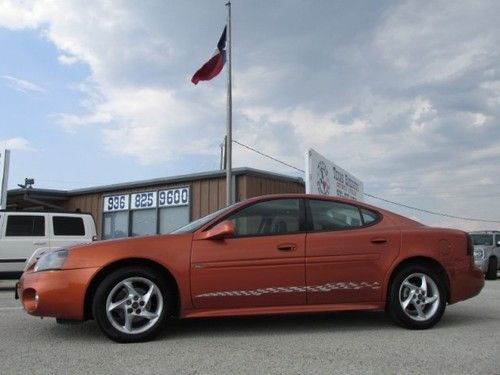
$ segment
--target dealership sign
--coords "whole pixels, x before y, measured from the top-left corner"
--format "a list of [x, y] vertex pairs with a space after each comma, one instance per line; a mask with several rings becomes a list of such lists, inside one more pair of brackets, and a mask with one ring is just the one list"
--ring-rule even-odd
[[306, 193], [311, 194], [315, 194], [337, 196], [362, 201], [363, 199], [363, 183], [351, 174], [330, 161], [320, 154], [311, 148], [306, 154]]
[[0, 149], [0, 209], [5, 209], [7, 204], [7, 193], [8, 185], [9, 163], [10, 151], [5, 149]]

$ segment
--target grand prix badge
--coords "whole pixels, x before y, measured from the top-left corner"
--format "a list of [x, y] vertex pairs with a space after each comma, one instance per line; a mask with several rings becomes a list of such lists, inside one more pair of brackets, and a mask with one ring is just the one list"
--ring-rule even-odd
[[328, 169], [326, 164], [322, 161], [321, 160], [318, 164], [317, 169], [317, 176], [318, 178], [316, 182], [318, 190], [319, 193], [323, 195], [329, 195], [330, 191], [330, 184], [328, 178]]

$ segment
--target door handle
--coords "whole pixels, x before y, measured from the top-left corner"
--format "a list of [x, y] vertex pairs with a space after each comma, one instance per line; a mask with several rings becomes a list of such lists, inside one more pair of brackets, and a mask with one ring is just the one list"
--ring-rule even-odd
[[380, 244], [387, 243], [387, 239], [385, 238], [380, 237], [378, 238], [372, 238], [370, 241], [375, 244]]
[[280, 251], [292, 251], [296, 249], [296, 245], [294, 244], [281, 244], [283, 245], [278, 245], [277, 248]]
[[42, 242], [44, 241], [40, 242], [35, 242], [37, 241], [33, 242], [33, 245], [39, 245], [37, 246], [43, 245], [47, 245], [47, 242]]

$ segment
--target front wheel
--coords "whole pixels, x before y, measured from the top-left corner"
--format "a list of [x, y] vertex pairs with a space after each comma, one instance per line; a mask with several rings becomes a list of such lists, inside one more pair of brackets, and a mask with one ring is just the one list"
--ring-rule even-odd
[[444, 312], [446, 304], [446, 292], [444, 280], [432, 269], [428, 267], [416, 265], [410, 265], [399, 271], [394, 278], [390, 287], [389, 296], [388, 309], [391, 316], [398, 324], [411, 329], [426, 329], [435, 325], [441, 318]]
[[168, 286], [163, 279], [153, 270], [143, 267], [127, 267], [115, 271], [108, 275], [98, 286], [93, 303], [93, 313], [96, 321], [103, 333], [113, 340], [119, 342], [136, 342], [149, 340], [160, 331], [166, 319], [169, 301], [169, 292]]

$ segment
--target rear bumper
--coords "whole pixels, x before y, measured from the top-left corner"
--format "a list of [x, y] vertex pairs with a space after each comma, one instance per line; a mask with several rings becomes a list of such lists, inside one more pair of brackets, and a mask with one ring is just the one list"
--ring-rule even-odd
[[486, 273], [488, 268], [488, 259], [486, 258], [487, 259], [475, 260], [474, 262], [476, 267], [477, 267], [482, 270], [483, 273]]
[[22, 303], [23, 307], [29, 314], [37, 316], [52, 317], [77, 320], [83, 320], [84, 316], [84, 303], [86, 291], [92, 277], [97, 272], [97, 268], [83, 268], [85, 269], [62, 270], [54, 270], [38, 272], [25, 272], [16, 287], [16, 291]]
[[480, 293], [480, 292], [484, 286], [484, 275], [482, 270], [475, 266], [469, 266], [467, 269], [457, 270], [453, 279], [451, 287], [450, 304], [474, 297], [475, 296]]

